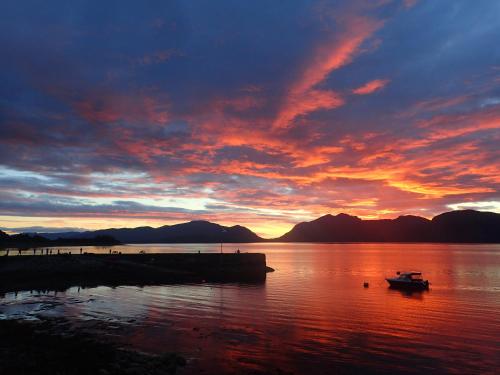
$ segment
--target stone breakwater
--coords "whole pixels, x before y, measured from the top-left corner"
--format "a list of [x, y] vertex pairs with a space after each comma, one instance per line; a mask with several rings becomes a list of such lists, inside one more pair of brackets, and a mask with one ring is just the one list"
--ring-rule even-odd
[[0, 292], [6, 292], [20, 290], [27, 290], [54, 289], [59, 290], [74, 286], [90, 287], [100, 285], [153, 285], [173, 283], [194, 282], [265, 282], [266, 273], [273, 270], [266, 265], [266, 254], [252, 253], [231, 254], [197, 253], [180, 253], [170, 254], [146, 253], [144, 254], [94, 254], [72, 255], [4, 256], [0, 256]]

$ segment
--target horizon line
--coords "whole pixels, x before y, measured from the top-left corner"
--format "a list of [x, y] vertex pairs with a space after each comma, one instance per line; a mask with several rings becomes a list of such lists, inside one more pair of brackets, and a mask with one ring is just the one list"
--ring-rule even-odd
[[340, 215], [344, 215], [357, 218], [363, 221], [372, 221], [395, 220], [401, 217], [417, 217], [432, 221], [432, 219], [445, 213], [471, 211], [478, 212], [500, 214], [499, 212], [476, 209], [453, 209], [449, 211], [444, 211], [435, 215], [431, 218], [412, 214], [401, 214], [392, 218], [365, 219], [356, 215], [353, 215], [342, 212], [335, 214], [328, 213], [307, 221], [300, 221], [292, 225], [291, 229], [276, 237], [267, 238], [260, 235], [249, 227], [240, 224], [226, 225], [210, 220], [196, 219], [170, 224], [166, 224], [155, 227], [147, 225], [132, 227], [111, 227], [96, 229], [91, 229], [67, 227], [61, 227], [59, 231], [57, 227], [41, 227], [36, 226], [30, 227], [19, 227], [18, 229], [40, 228], [41, 230], [37, 231], [33, 230], [16, 231], [17, 228], [0, 227], [0, 230], [10, 235], [15, 234], [52, 234], [73, 232], [78, 233], [92, 232], [106, 230], [132, 229], [143, 228], [149, 228], [156, 229], [164, 227], [169, 227], [195, 222], [205, 222], [215, 224], [224, 227], [230, 228], [238, 226], [243, 227], [249, 230], [260, 238], [266, 240], [271, 240], [279, 238], [286, 234], [296, 226], [301, 223], [314, 221], [329, 215], [335, 217]]

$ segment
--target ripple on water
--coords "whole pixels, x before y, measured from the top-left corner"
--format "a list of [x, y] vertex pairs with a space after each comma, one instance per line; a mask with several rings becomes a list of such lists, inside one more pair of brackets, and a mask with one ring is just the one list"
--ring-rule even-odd
[[[237, 244], [244, 251], [266, 251], [268, 264], [277, 270], [269, 275], [264, 284], [207, 284], [78, 289], [71, 288], [65, 292], [26, 292], [6, 295], [0, 302], [0, 318], [16, 318], [35, 319], [40, 316], [64, 316], [76, 321], [93, 321], [106, 323], [96, 329], [113, 329], [114, 335], [128, 344], [150, 352], [177, 351], [191, 359], [190, 368], [194, 371], [203, 369], [208, 371], [213, 363], [218, 363], [218, 372], [265, 372], [271, 366], [293, 372], [324, 373], [335, 368], [357, 370], [359, 366], [385, 372], [404, 370], [408, 373], [439, 372], [470, 373], [493, 373], [500, 364], [499, 332], [500, 286], [500, 247], [496, 245], [455, 245], [335, 244]], [[388, 289], [384, 278], [404, 269], [420, 269], [432, 282], [430, 291], [410, 294]], [[148, 251], [178, 252], [183, 245], [153, 246]], [[139, 247], [127, 246], [121, 248], [123, 252], [135, 252]], [[218, 250], [208, 245], [201, 245], [204, 251]], [[371, 286], [366, 289], [361, 286], [367, 280]], [[197, 251], [196, 245], [190, 245], [190, 251]]]

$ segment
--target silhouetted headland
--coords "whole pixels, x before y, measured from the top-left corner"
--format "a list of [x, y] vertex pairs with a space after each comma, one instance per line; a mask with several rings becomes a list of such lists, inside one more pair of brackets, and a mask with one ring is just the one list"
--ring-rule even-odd
[[430, 220], [416, 216], [401, 216], [395, 219], [373, 220], [363, 220], [355, 216], [340, 214], [335, 216], [327, 215], [310, 222], [299, 223], [289, 232], [276, 240], [284, 242], [430, 242], [453, 243], [500, 243], [500, 214], [489, 212], [481, 212], [469, 210], [445, 212]]
[[57, 237], [52, 239], [47, 237], [35, 234], [21, 234], [9, 235], [1, 231], [0, 232], [0, 248], [32, 248], [47, 247], [70, 246], [112, 246], [121, 244], [121, 242], [108, 235], [97, 235], [84, 238], [80, 237], [70, 238], [61, 238]]
[[74, 286], [87, 287], [101, 285], [154, 285], [172, 283], [213, 281], [218, 282], [261, 282], [265, 280], [267, 272], [273, 270], [266, 266], [266, 258], [264, 254], [252, 253], [233, 253], [229, 254], [209, 253], [183, 253], [181, 254], [94, 254], [72, 255], [66, 254], [54, 255], [0, 256], [0, 291], [5, 292], [19, 290], [39, 290], [52, 289], [59, 290]]

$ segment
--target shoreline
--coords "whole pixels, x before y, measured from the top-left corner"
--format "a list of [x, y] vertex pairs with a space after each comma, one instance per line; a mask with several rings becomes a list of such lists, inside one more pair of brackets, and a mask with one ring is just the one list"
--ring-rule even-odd
[[[219, 242], [128, 242], [127, 243], [111, 244], [84, 244], [86, 245], [75, 244], [40, 246], [14, 246], [0, 247], [0, 258], [6, 255], [6, 252], [9, 251], [9, 256], [17, 256], [20, 249], [24, 256], [32, 255], [35, 249], [37, 256], [41, 252], [48, 248], [54, 251], [58, 249], [62, 251], [75, 249], [74, 255], [78, 255], [78, 250], [83, 247], [90, 247], [107, 249], [111, 249], [122, 246], [168, 246], [172, 245], [176, 246], [185, 245], [219, 245]], [[307, 244], [314, 245], [365, 245], [369, 244], [378, 245], [434, 245], [476, 245], [480, 246], [495, 245], [500, 245], [500, 242], [468, 242], [464, 241], [460, 242], [448, 241], [310, 241], [306, 240], [284, 241], [267, 240], [255, 242], [231, 242], [225, 243], [225, 246], [233, 244], [236, 245], [256, 245], [269, 244], [273, 245], [288, 244], [294, 244], [303, 245]], [[103, 254], [101, 253], [87, 253], [90, 254]]]

